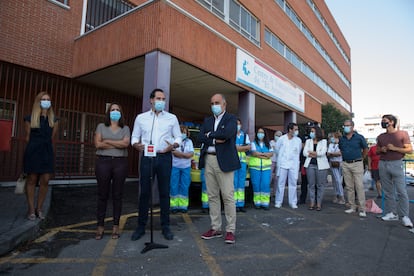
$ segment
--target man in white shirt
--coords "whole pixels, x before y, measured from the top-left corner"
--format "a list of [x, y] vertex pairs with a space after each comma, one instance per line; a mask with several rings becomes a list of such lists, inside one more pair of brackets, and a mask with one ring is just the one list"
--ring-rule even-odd
[[131, 240], [137, 240], [145, 234], [145, 227], [148, 219], [149, 201], [151, 194], [151, 172], [153, 177], [157, 176], [158, 187], [159, 191], [161, 212], [160, 217], [163, 237], [168, 240], [173, 240], [173, 235], [169, 226], [169, 212], [170, 206], [169, 189], [172, 165], [172, 155], [171, 151], [179, 146], [182, 141], [180, 127], [176, 116], [164, 110], [166, 97], [162, 89], [155, 88], [150, 95], [151, 110], [140, 114], [136, 117], [131, 138], [131, 145], [141, 153], [144, 152], [140, 164], [140, 190], [138, 226], [131, 237]]

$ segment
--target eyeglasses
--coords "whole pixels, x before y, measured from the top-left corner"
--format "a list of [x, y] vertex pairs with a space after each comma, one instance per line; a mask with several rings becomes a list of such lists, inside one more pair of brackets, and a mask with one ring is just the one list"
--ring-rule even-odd
[[111, 111], [120, 111], [120, 109], [119, 109], [114, 108], [114, 109], [109, 110]]
[[353, 127], [350, 125], [343, 125], [343, 127]]

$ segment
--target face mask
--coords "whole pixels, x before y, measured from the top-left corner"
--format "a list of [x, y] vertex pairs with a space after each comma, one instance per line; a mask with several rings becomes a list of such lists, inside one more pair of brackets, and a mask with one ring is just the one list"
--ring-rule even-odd
[[115, 110], [110, 112], [110, 117], [111, 121], [119, 121], [120, 117], [121, 119], [121, 115], [120, 111]]
[[295, 130], [293, 134], [294, 137], [295, 135], [295, 137], [299, 135], [299, 131], [297, 130]]
[[278, 136], [274, 136], [274, 140], [276, 141], [281, 137]]
[[220, 115], [222, 111], [221, 109], [221, 105], [212, 105], [211, 107], [212, 113], [216, 116]]
[[41, 100], [40, 103], [41, 108], [44, 109], [49, 109], [51, 105], [51, 101], [47, 100]]
[[187, 138], [187, 134], [186, 133], [182, 133], [182, 140], [185, 140]]
[[330, 142], [333, 143], [335, 143], [335, 141], [336, 143], [335, 138], [330, 138]]
[[155, 101], [154, 104], [154, 109], [159, 112], [159, 111], [163, 111], [165, 107], [165, 101]]
[[345, 126], [344, 129], [345, 134], [346, 133], [350, 133], [351, 131], [351, 127], [349, 126]]
[[388, 122], [381, 122], [381, 127], [385, 129], [386, 128], [390, 125], [389, 124]]
[[257, 138], [260, 140], [264, 138], [265, 134], [263, 133], [257, 133]]
[[314, 139], [315, 137], [315, 133], [313, 132], [312, 131], [309, 135], [311, 139]]
[[237, 130], [239, 133], [241, 129], [241, 125], [237, 125]]

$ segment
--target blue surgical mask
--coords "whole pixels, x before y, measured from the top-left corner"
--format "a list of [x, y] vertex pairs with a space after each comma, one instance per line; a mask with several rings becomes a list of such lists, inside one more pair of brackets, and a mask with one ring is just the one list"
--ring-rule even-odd
[[274, 136], [274, 140], [276, 141], [281, 137], [278, 136]]
[[239, 133], [241, 129], [241, 125], [237, 125], [237, 130]]
[[263, 133], [257, 133], [257, 137], [260, 141], [261, 140], [264, 138], [265, 134]]
[[312, 131], [309, 135], [310, 138], [313, 139], [315, 138], [315, 133], [313, 132]]
[[293, 136], [297, 137], [299, 135], [299, 131], [297, 130], [295, 130], [293, 134]]
[[181, 135], [183, 141], [184, 140], [187, 138], [187, 134], [186, 133], [182, 133], [182, 137]]
[[163, 111], [165, 108], [165, 101], [155, 101], [154, 103], [154, 107], [155, 111]]
[[110, 117], [111, 121], [119, 121], [121, 117], [121, 115], [120, 111], [114, 110], [110, 112]]
[[337, 142], [334, 140], [336, 139], [332, 137], [331, 139], [330, 137], [330, 142], [333, 143]]
[[221, 105], [212, 105], [211, 107], [212, 113], [216, 116], [220, 115], [222, 112]]
[[49, 109], [51, 106], [51, 101], [49, 100], [41, 100], [40, 103], [41, 108], [44, 109]]
[[344, 132], [346, 133], [350, 133], [351, 131], [351, 127], [349, 126], [344, 126]]

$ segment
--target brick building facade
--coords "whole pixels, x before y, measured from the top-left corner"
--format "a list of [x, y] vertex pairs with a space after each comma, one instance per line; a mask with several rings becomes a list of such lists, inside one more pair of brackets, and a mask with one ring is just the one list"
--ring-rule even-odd
[[[177, 115], [180, 121], [201, 122], [209, 113], [209, 99], [214, 92], [223, 93], [227, 98], [229, 111], [238, 115], [242, 120], [247, 132], [253, 136], [256, 126], [265, 126], [269, 129], [283, 129], [288, 122], [304, 123], [309, 120], [321, 121], [321, 104], [332, 102], [343, 112], [351, 112], [351, 71], [350, 48], [323, 0], [290, 1], [286, 0], [156, 0], [152, 1], [52, 0], [2, 0], [0, 13], [0, 120], [11, 122], [13, 130], [9, 150], [0, 152], [0, 181], [13, 181], [20, 172], [24, 147], [23, 138], [23, 116], [30, 113], [34, 97], [39, 92], [46, 89], [51, 95], [55, 109], [62, 122], [56, 146], [56, 178], [93, 177], [93, 135], [96, 125], [102, 118], [107, 103], [114, 101], [120, 102], [126, 112], [128, 125], [132, 126], [135, 115], [149, 108], [149, 92], [157, 86], [166, 90], [169, 110]], [[130, 176], [136, 176], [138, 159], [135, 152], [130, 151]]]

